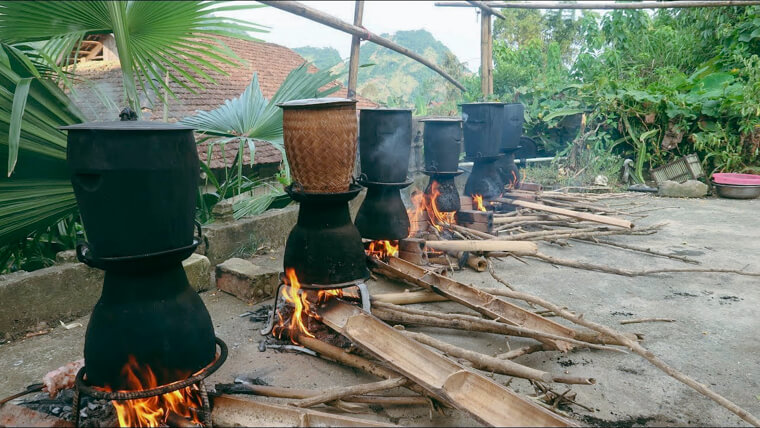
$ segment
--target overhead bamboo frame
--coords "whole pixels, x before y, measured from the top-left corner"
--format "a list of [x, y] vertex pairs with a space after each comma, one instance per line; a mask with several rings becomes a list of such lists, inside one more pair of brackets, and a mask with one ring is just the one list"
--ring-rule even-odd
[[[601, 10], [624, 9], [649, 9], [674, 8], [719, 7], [760, 5], [760, 1], [752, 0], [711, 0], [703, 1], [681, 0], [674, 0], [672, 1], [645, 1], [621, 3], [615, 3], [599, 1], [581, 1], [577, 3], [565, 3], [556, 1], [496, 2], [482, 2], [485, 6], [495, 9], [595, 9]], [[472, 7], [471, 2], [440, 1], [435, 3], [436, 6], [455, 7]]]

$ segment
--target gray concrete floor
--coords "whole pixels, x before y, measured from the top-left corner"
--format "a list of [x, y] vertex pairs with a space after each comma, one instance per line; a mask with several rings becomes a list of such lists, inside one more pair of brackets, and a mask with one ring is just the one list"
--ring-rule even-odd
[[[496, 270], [519, 290], [529, 292], [570, 308], [589, 319], [624, 331], [644, 333], [643, 345], [672, 365], [756, 415], [760, 415], [760, 347], [758, 309], [760, 301], [759, 278], [715, 273], [683, 273], [631, 278], [559, 267], [528, 259], [526, 264], [510, 259], [495, 262]], [[578, 402], [595, 409], [593, 413], [574, 407], [573, 417], [583, 424], [603, 424], [602, 420], [615, 422], [614, 426], [647, 425], [746, 425], [738, 417], [658, 370], [638, 355], [582, 350], [567, 354], [544, 352], [518, 358], [518, 362], [543, 370], [596, 377], [596, 386], [573, 386]], [[677, 207], [653, 211], [637, 224], [645, 225], [668, 221], [667, 227], [655, 235], [618, 237], [614, 240], [693, 257], [707, 267], [745, 268], [760, 272], [760, 253], [758, 223], [760, 200], [740, 201], [718, 199], [680, 200], [641, 196], [652, 208]], [[228, 362], [211, 378], [211, 383], [230, 382], [237, 376], [259, 376], [273, 385], [316, 389], [371, 381], [370, 377], [358, 371], [304, 355], [257, 351], [259, 325], [237, 315], [253, 308], [222, 292], [212, 291], [201, 294], [213, 319], [217, 334], [231, 347]], [[0, 345], [0, 398], [39, 380], [48, 371], [81, 357], [85, 327], [68, 330], [59, 327], [46, 335]], [[617, 249], [573, 242], [571, 248], [540, 244], [541, 251], [554, 256], [631, 269], [690, 266], [669, 259], [657, 258]], [[435, 329], [420, 329], [457, 345], [494, 355], [530, 341], [484, 334]], [[394, 408], [365, 416], [406, 425], [473, 425], [473, 421], [461, 414], [437, 415], [430, 421], [427, 410]], [[465, 271], [454, 274], [456, 279], [482, 287], [499, 286], [488, 274]], [[678, 322], [619, 325], [621, 319], [648, 317], [674, 318]], [[373, 293], [400, 291], [403, 286], [385, 281], [369, 282]], [[467, 311], [451, 302], [418, 306], [449, 311]], [[526, 381], [514, 380], [510, 386], [524, 395], [534, 392]], [[263, 260], [278, 266], [280, 261], [275, 255]], [[497, 382], [507, 381], [504, 376], [495, 376]], [[86, 326], [88, 317], [77, 320]], [[561, 384], [555, 390], [565, 392]]]

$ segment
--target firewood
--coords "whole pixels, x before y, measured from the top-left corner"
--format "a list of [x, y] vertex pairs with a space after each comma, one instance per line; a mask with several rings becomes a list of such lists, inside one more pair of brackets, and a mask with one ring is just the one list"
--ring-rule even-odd
[[[478, 272], [482, 272], [486, 270], [488, 266], [487, 260], [482, 256], [477, 256], [468, 252], [467, 253], [467, 258], [464, 263], [469, 267]], [[466, 252], [459, 251], [455, 253], [455, 257], [461, 260]]]
[[470, 331], [476, 331], [520, 337], [532, 338], [536, 340], [561, 340], [578, 346], [624, 353], [622, 350], [602, 345], [598, 345], [530, 329], [506, 324], [495, 321], [483, 319], [468, 315], [456, 314], [447, 314], [404, 307], [397, 307], [387, 304], [373, 304], [373, 315], [385, 321], [393, 323], [420, 325]]
[[528, 255], [535, 254], [538, 250], [537, 244], [530, 242], [512, 242], [504, 240], [452, 240], [450, 241], [427, 241], [426, 245], [430, 248], [443, 251], [461, 251], [484, 252], [496, 251], [513, 253], [517, 255]]
[[745, 410], [721, 395], [713, 391], [705, 385], [700, 383], [683, 373], [673, 368], [635, 341], [630, 339], [623, 334], [611, 328], [588, 320], [581, 315], [573, 314], [557, 305], [535, 296], [521, 292], [509, 290], [503, 290], [512, 298], [522, 300], [551, 310], [559, 316], [579, 325], [589, 328], [605, 335], [616, 339], [627, 347], [633, 352], [639, 355], [668, 375], [678, 380], [732, 412], [748, 423], [760, 427], [760, 420]]
[[511, 360], [523, 355], [527, 355], [528, 354], [546, 350], [542, 344], [537, 344], [523, 347], [500, 354], [495, 356], [494, 358]]
[[331, 388], [324, 392], [312, 397], [302, 399], [298, 401], [289, 403], [292, 406], [304, 408], [313, 406], [341, 399], [348, 396], [359, 395], [390, 389], [406, 385], [410, 381], [403, 377], [398, 377], [376, 382], [345, 387]]
[[673, 322], [677, 321], [675, 319], [663, 318], [643, 318], [641, 319], [633, 319], [620, 321], [621, 326], [622, 325], [638, 323], [659, 322]]
[[558, 375], [554, 375], [547, 372], [535, 369], [507, 360], [499, 359], [486, 355], [449, 344], [445, 342], [421, 333], [403, 331], [404, 334], [423, 344], [433, 347], [443, 352], [448, 355], [470, 361], [475, 369], [496, 373], [527, 379], [532, 379], [547, 382], [557, 382], [575, 384], [583, 384], [590, 385], [596, 383], [595, 379], [591, 378], [587, 378]]
[[375, 294], [371, 296], [372, 302], [387, 303], [398, 305], [402, 305], [433, 302], [448, 301], [449, 299], [445, 297], [425, 290], [426, 291], [420, 291], [396, 293]]
[[572, 422], [539, 407], [505, 387], [466, 369], [461, 365], [431, 350], [409, 338], [356, 306], [345, 303], [338, 299], [333, 299], [318, 308], [318, 313], [324, 323], [349, 339], [356, 345], [374, 355], [436, 396], [468, 414], [481, 423], [493, 426], [566, 426]]
[[466, 223], [485, 223], [491, 225], [493, 224], [493, 212], [486, 211], [472, 210], [461, 210], [455, 213], [455, 219], [457, 224]]
[[[493, 228], [492, 224], [475, 222], [477, 223], [460, 222], [459, 221], [457, 225], [465, 228], [469, 230], [491, 235]], [[491, 238], [486, 238], [489, 239]]]
[[[388, 379], [400, 377], [398, 373], [379, 365], [365, 358], [349, 353], [342, 349], [313, 338], [303, 335], [297, 337], [298, 343], [318, 353], [322, 357], [332, 360], [347, 366], [357, 368], [380, 378]], [[410, 390], [424, 396], [429, 396], [431, 395], [418, 385], [410, 384], [405, 386]]]
[[572, 239], [594, 244], [610, 246], [648, 254], [652, 255], [681, 261], [687, 263], [696, 264], [700, 264], [700, 261], [694, 259], [673, 254], [665, 253], [650, 249], [652, 248], [635, 246], [606, 240], [602, 240], [591, 237], [585, 237], [583, 238], [574, 238]]
[[[445, 296], [490, 318], [502, 322], [569, 338], [573, 338], [573, 330], [503, 300], [499, 299], [472, 286], [463, 284], [443, 276], [428, 272], [414, 265], [394, 257], [390, 257], [388, 264], [375, 260], [373, 270], [377, 273], [389, 272], [393, 276], [400, 277], [405, 281]], [[541, 340], [548, 345], [562, 351], [570, 350], [573, 346], [566, 342], [551, 340]]]
[[498, 198], [499, 202], [511, 203], [513, 205], [556, 214], [579, 219], [626, 228], [633, 228], [634, 224], [629, 221], [617, 218], [597, 215], [574, 211], [566, 209], [548, 206], [544, 204], [536, 203], [526, 201]]
[[410, 252], [422, 253], [424, 251], [425, 243], [425, 239], [411, 238], [406, 238], [399, 241], [399, 250]]
[[467, 233], [483, 239], [493, 239], [497, 237], [489, 233], [484, 232], [472, 229], [461, 225], [451, 224], [450, 228], [456, 231], [463, 233]]
[[[231, 394], [246, 394], [270, 397], [292, 399], [301, 399], [313, 397], [319, 395], [320, 391], [305, 389], [271, 386], [265, 385], [239, 384], [216, 384], [215, 389], [218, 393]], [[400, 405], [430, 405], [430, 399], [416, 395], [402, 396], [362, 395], [341, 397], [342, 401], [354, 403], [385, 405], [391, 406]]]

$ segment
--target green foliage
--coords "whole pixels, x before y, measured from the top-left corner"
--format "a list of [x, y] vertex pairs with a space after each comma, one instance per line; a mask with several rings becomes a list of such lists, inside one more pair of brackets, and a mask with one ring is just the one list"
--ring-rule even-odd
[[245, 32], [262, 32], [264, 27], [239, 20], [214, 15], [219, 12], [244, 9], [258, 6], [228, 4], [200, 1], [120, 1], [90, 0], [92, 1], [60, 2], [8, 1], [0, 3], [0, 40], [10, 44], [41, 42], [40, 56], [49, 62], [50, 67], [56, 68], [61, 60], [66, 64], [73, 47], [78, 51], [85, 35], [113, 33], [117, 47], [125, 91], [130, 104], [136, 112], [140, 112], [138, 89], [145, 93], [149, 87], [156, 94], [164, 93], [173, 94], [164, 77], [192, 91], [205, 88], [203, 82], [215, 83], [208, 71], [226, 73], [210, 60], [235, 65], [237, 56], [214, 36], [223, 36], [250, 39]]
[[[494, 84], [497, 97], [504, 101], [520, 101], [526, 105], [525, 134], [539, 141], [544, 154], [570, 154], [568, 168], [580, 170], [591, 160], [613, 154], [634, 159], [635, 175], [642, 179], [646, 170], [662, 165], [682, 155], [697, 152], [707, 172], [756, 170], [760, 157], [760, 11], [756, 6], [696, 9], [663, 9], [652, 15], [640, 10], [617, 10], [600, 17], [594, 14], [576, 15], [574, 25], [557, 19], [556, 15], [522, 12], [523, 23], [500, 31], [494, 47]], [[526, 32], [542, 27], [541, 36], [531, 36]], [[577, 41], [569, 46], [560, 42], [562, 38]]]
[[293, 50], [300, 55], [307, 61], [314, 64], [314, 66], [321, 70], [329, 69], [343, 61], [337, 49], [330, 47], [317, 48], [317, 47], [306, 46], [304, 47], [294, 48]]
[[203, 224], [213, 220], [211, 213], [214, 205], [222, 200], [248, 192], [252, 192], [254, 196], [237, 201], [234, 206], [236, 218], [260, 213], [267, 209], [274, 200], [284, 195], [281, 189], [247, 176], [243, 172], [243, 150], [247, 145], [251, 154], [251, 165], [254, 161], [256, 140], [267, 141], [280, 150], [283, 156], [284, 166], [282, 173], [284, 182], [289, 183], [290, 173], [282, 139], [282, 110], [277, 104], [296, 99], [324, 97], [338, 90], [339, 86], [335, 85], [323, 90], [326, 85], [334, 81], [338, 77], [327, 70], [321, 70], [314, 73], [308, 73], [308, 62], [291, 71], [271, 99], [267, 100], [261, 92], [256, 74], [241, 96], [232, 100], [227, 100], [224, 105], [210, 111], [203, 111], [182, 120], [183, 124], [194, 127], [198, 133], [203, 135], [197, 142], [208, 142], [208, 157], [205, 161], [210, 161], [214, 145], [220, 145], [223, 152], [227, 143], [233, 143], [238, 145], [237, 155], [231, 172], [225, 169], [225, 179], [219, 182], [208, 167], [206, 163], [202, 162], [206, 178], [206, 188], [213, 189], [204, 193], [199, 191], [198, 204], [199, 208], [198, 217]]

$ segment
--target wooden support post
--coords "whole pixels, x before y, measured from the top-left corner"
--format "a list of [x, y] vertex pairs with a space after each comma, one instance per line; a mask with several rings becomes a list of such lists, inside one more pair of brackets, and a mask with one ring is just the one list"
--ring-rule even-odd
[[491, 32], [491, 15], [486, 11], [481, 9], [481, 88], [484, 100], [493, 93], [492, 72]]
[[[347, 98], [352, 99], [356, 98], [356, 93], [358, 74], [360, 51], [360, 46], [361, 38], [356, 35], [352, 35], [350, 55], [347, 94]], [[358, 27], [362, 26], [364, 4], [364, 0], [356, 0], [355, 5], [355, 10], [353, 24]]]

